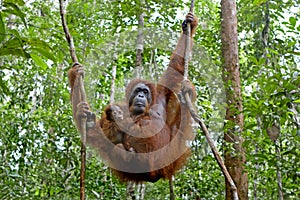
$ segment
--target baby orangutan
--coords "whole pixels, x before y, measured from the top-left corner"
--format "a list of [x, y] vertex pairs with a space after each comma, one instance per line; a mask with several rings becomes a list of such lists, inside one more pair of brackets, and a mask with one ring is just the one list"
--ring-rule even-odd
[[121, 122], [122, 121], [128, 119], [129, 116], [126, 111], [126, 106], [121, 104], [111, 104], [106, 107], [106, 108], [99, 123], [99, 124], [107, 138], [118, 147], [119, 147], [126, 150], [131, 152], [135, 152], [135, 150], [131, 147], [130, 146], [128, 142], [125, 142], [126, 133], [124, 131], [123, 132], [119, 126]]

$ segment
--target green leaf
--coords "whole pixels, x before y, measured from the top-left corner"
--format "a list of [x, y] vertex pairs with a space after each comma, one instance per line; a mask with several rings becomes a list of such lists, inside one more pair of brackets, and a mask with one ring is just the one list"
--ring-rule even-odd
[[23, 38], [31, 48], [44, 49], [44, 51], [46, 50], [47, 52], [47, 49], [50, 53], [51, 49], [47, 42], [44, 42], [44, 41], [37, 38], [33, 38], [27, 39], [28, 38]]
[[266, 2], [266, 0], [254, 0], [253, 3], [255, 5], [261, 5], [261, 4]]
[[249, 57], [250, 61], [252, 61], [255, 65], [259, 65], [258, 60], [253, 56], [251, 56]]
[[274, 54], [279, 55], [279, 52], [273, 49], [269, 48], [267, 49]]
[[16, 49], [21, 47], [23, 46], [23, 42], [25, 42], [24, 40], [17, 38], [13, 38], [9, 40], [4, 44], [5, 49], [6, 48], [8, 48], [12, 49], [16, 48]]
[[0, 49], [0, 56], [11, 55], [19, 56], [27, 58], [30, 58], [30, 55], [22, 49], [18, 48], [20, 49], [16, 48], [4, 48]]
[[26, 3], [22, 0], [5, 0], [5, 3], [14, 3], [20, 6], [26, 5], [24, 4]]
[[294, 27], [295, 27], [297, 21], [295, 17], [290, 17], [289, 20], [290, 24]]
[[286, 52], [294, 55], [300, 56], [300, 52], [291, 51], [288, 51]]
[[40, 48], [31, 48], [31, 50], [41, 54], [42, 55], [47, 58], [55, 62], [57, 61], [56, 57], [54, 56], [50, 49]]
[[6, 34], [4, 22], [3, 21], [1, 11], [0, 13], [0, 42], [2, 42], [5, 38], [6, 35], [4, 34]]
[[19, 38], [21, 38], [20, 34], [17, 30], [13, 29], [10, 30], [10, 34], [11, 34], [17, 38], [21, 39]]
[[294, 100], [293, 103], [300, 103], [300, 99], [296, 99], [298, 100]]
[[49, 67], [48, 66], [38, 55], [34, 54], [30, 54], [31, 57], [38, 66], [39, 66], [44, 70], [45, 70]]
[[259, 59], [259, 61], [258, 65], [262, 65], [266, 63], [266, 58], [262, 57]]
[[37, 189], [34, 194], [35, 196], [39, 196], [40, 192], [40, 191], [41, 190]]
[[3, 6], [7, 8], [6, 9], [2, 11], [5, 12], [16, 15], [16, 16], [20, 17], [23, 22], [25, 26], [27, 26], [26, 24], [25, 15], [19, 8], [16, 4], [8, 2], [4, 2]]

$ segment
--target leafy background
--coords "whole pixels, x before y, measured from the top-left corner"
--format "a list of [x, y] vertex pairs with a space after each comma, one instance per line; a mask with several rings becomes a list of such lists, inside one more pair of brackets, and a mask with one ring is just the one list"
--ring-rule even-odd
[[[0, 199], [79, 199], [80, 137], [75, 128], [72, 118], [67, 77], [67, 71], [71, 64], [68, 48], [61, 25], [58, 1], [46, 0], [1, 0], [0, 5], [0, 78]], [[265, 0], [237, 0], [239, 31], [239, 41], [245, 126], [242, 134], [247, 161], [246, 167], [249, 178], [249, 199], [278, 199], [278, 191], [276, 173], [281, 172], [283, 192], [285, 199], [300, 199], [300, 143], [299, 88], [300, 84], [299, 71], [299, 33], [300, 29], [299, 18], [300, 0], [268, 1], [269, 9]], [[73, 0], [68, 2], [67, 13], [67, 22], [77, 50], [77, 55], [82, 63], [96, 66], [87, 72], [87, 83], [94, 86], [90, 94], [93, 108], [100, 116], [103, 106], [107, 104], [110, 90], [111, 64], [100, 60], [104, 57], [112, 58], [100, 50], [104, 43], [125, 32], [137, 30], [137, 17], [141, 11], [145, 12], [145, 26], [159, 30], [163, 29], [174, 34], [175, 42], [180, 30], [180, 23], [189, 6], [189, 1], [162, 0], [146, 1], [143, 5], [138, 1]], [[197, 107], [201, 116], [209, 126], [219, 151], [222, 152], [222, 130], [214, 128], [222, 123], [222, 117], [216, 103], [219, 99], [214, 99], [215, 93], [207, 80], [211, 69], [221, 70], [220, 15], [220, 1], [197, 0], [194, 13], [199, 17], [200, 26], [194, 39], [196, 46], [201, 47], [203, 55], [194, 55], [194, 60], [190, 69], [190, 76], [196, 86], [198, 94]], [[175, 193], [178, 199], [195, 199], [198, 195], [203, 199], [224, 199], [225, 191], [224, 178], [201, 132], [195, 126], [196, 140], [192, 143], [193, 155], [188, 164], [175, 178]], [[126, 199], [126, 186], [118, 182], [94, 151], [88, 150], [86, 185], [87, 199]], [[117, 75], [116, 84], [122, 89], [126, 80], [126, 73], [132, 70], [135, 62], [135, 50], [117, 55]], [[157, 65], [153, 73], [160, 74], [165, 67], [165, 61], [173, 50], [146, 48], [143, 54], [144, 66], [152, 66], [151, 55], [155, 55]], [[169, 199], [168, 182], [162, 180], [154, 184], [146, 183], [145, 199]], [[270, 138], [266, 130], [274, 125], [280, 128], [280, 135], [274, 143]], [[267, 23], [269, 27], [267, 47], [263, 45], [264, 31]], [[97, 74], [91, 75], [96, 68]]]

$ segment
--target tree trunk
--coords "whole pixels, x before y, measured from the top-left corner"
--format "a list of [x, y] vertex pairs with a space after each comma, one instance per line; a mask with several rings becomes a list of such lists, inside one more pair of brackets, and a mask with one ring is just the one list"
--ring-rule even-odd
[[[237, 16], [236, 9], [236, 4], [235, 0], [221, 0], [221, 16], [222, 20], [221, 25], [222, 49], [223, 61], [223, 78], [226, 89], [226, 101], [227, 105], [226, 114], [226, 123], [224, 135], [224, 148], [225, 164], [237, 187], [239, 199], [243, 200], [248, 199], [248, 178], [247, 174], [244, 170], [244, 165], [246, 161], [244, 149], [242, 147], [243, 140], [240, 135], [242, 131], [244, 123], [244, 118], [242, 112], [242, 99], [240, 81], [239, 61], [238, 52]], [[226, 179], [226, 199], [229, 200], [233, 199], [233, 194], [229, 183]]]
[[113, 63], [111, 76], [112, 76], [111, 82], [110, 95], [110, 104], [114, 103], [115, 93], [115, 83], [117, 68], [117, 61], [116, 63], [117, 57], [117, 50], [116, 50], [118, 43], [118, 41], [115, 41], [114, 46], [115, 51], [113, 55]]
[[143, 49], [144, 37], [143, 33], [144, 23], [144, 12], [142, 12], [138, 17], [138, 32], [137, 43], [136, 64], [137, 78], [143, 78], [141, 77], [142, 67], [143, 69], [142, 62], [143, 64], [142, 57]]

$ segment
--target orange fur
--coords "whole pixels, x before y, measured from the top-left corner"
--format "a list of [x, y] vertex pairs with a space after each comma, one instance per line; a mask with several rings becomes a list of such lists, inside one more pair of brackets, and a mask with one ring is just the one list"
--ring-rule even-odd
[[[180, 103], [177, 97], [181, 90], [181, 83], [183, 80], [185, 43], [186, 36], [182, 34], [179, 39], [178, 43], [171, 57], [170, 64], [157, 85], [148, 81], [136, 79], [130, 82], [126, 88], [126, 100], [124, 108], [121, 106], [124, 113], [124, 119], [117, 123], [107, 119], [107, 107], [100, 121], [95, 122], [95, 126], [87, 129], [87, 143], [95, 149], [109, 165], [113, 168], [113, 172], [118, 176], [121, 181], [133, 181], [137, 182], [146, 181], [155, 182], [161, 178], [170, 179], [186, 162], [190, 155], [191, 150], [187, 145], [187, 141], [193, 140], [192, 125], [191, 127], [192, 120], [188, 109], [186, 105]], [[149, 87], [152, 95], [152, 102], [148, 105], [146, 110], [142, 115], [136, 116], [131, 115], [131, 109], [127, 107], [129, 96], [134, 86], [139, 83], [143, 83]], [[75, 114], [79, 111], [77, 106], [80, 101], [80, 93], [75, 80], [78, 78], [77, 67], [73, 67], [68, 73], [72, 94], [73, 114], [77, 125], [80, 124], [80, 117]], [[190, 89], [190, 93], [194, 101], [196, 94], [195, 89], [191, 82], [186, 83]], [[132, 167], [149, 169], [147, 172], [130, 172]], [[198, 19], [195, 17], [191, 24], [193, 34], [196, 30]], [[126, 152], [131, 146], [136, 151], [130, 153]], [[150, 153], [142, 157], [137, 156], [141, 153]], [[167, 163], [164, 166], [157, 168], [163, 162]], [[159, 151], [159, 153], [152, 155], [151, 153]], [[90, 112], [88, 107], [84, 112]], [[119, 170], [121, 165], [125, 170]], [[125, 148], [123, 149], [119, 144], [122, 144]], [[166, 162], [168, 158], [171, 162]]]

